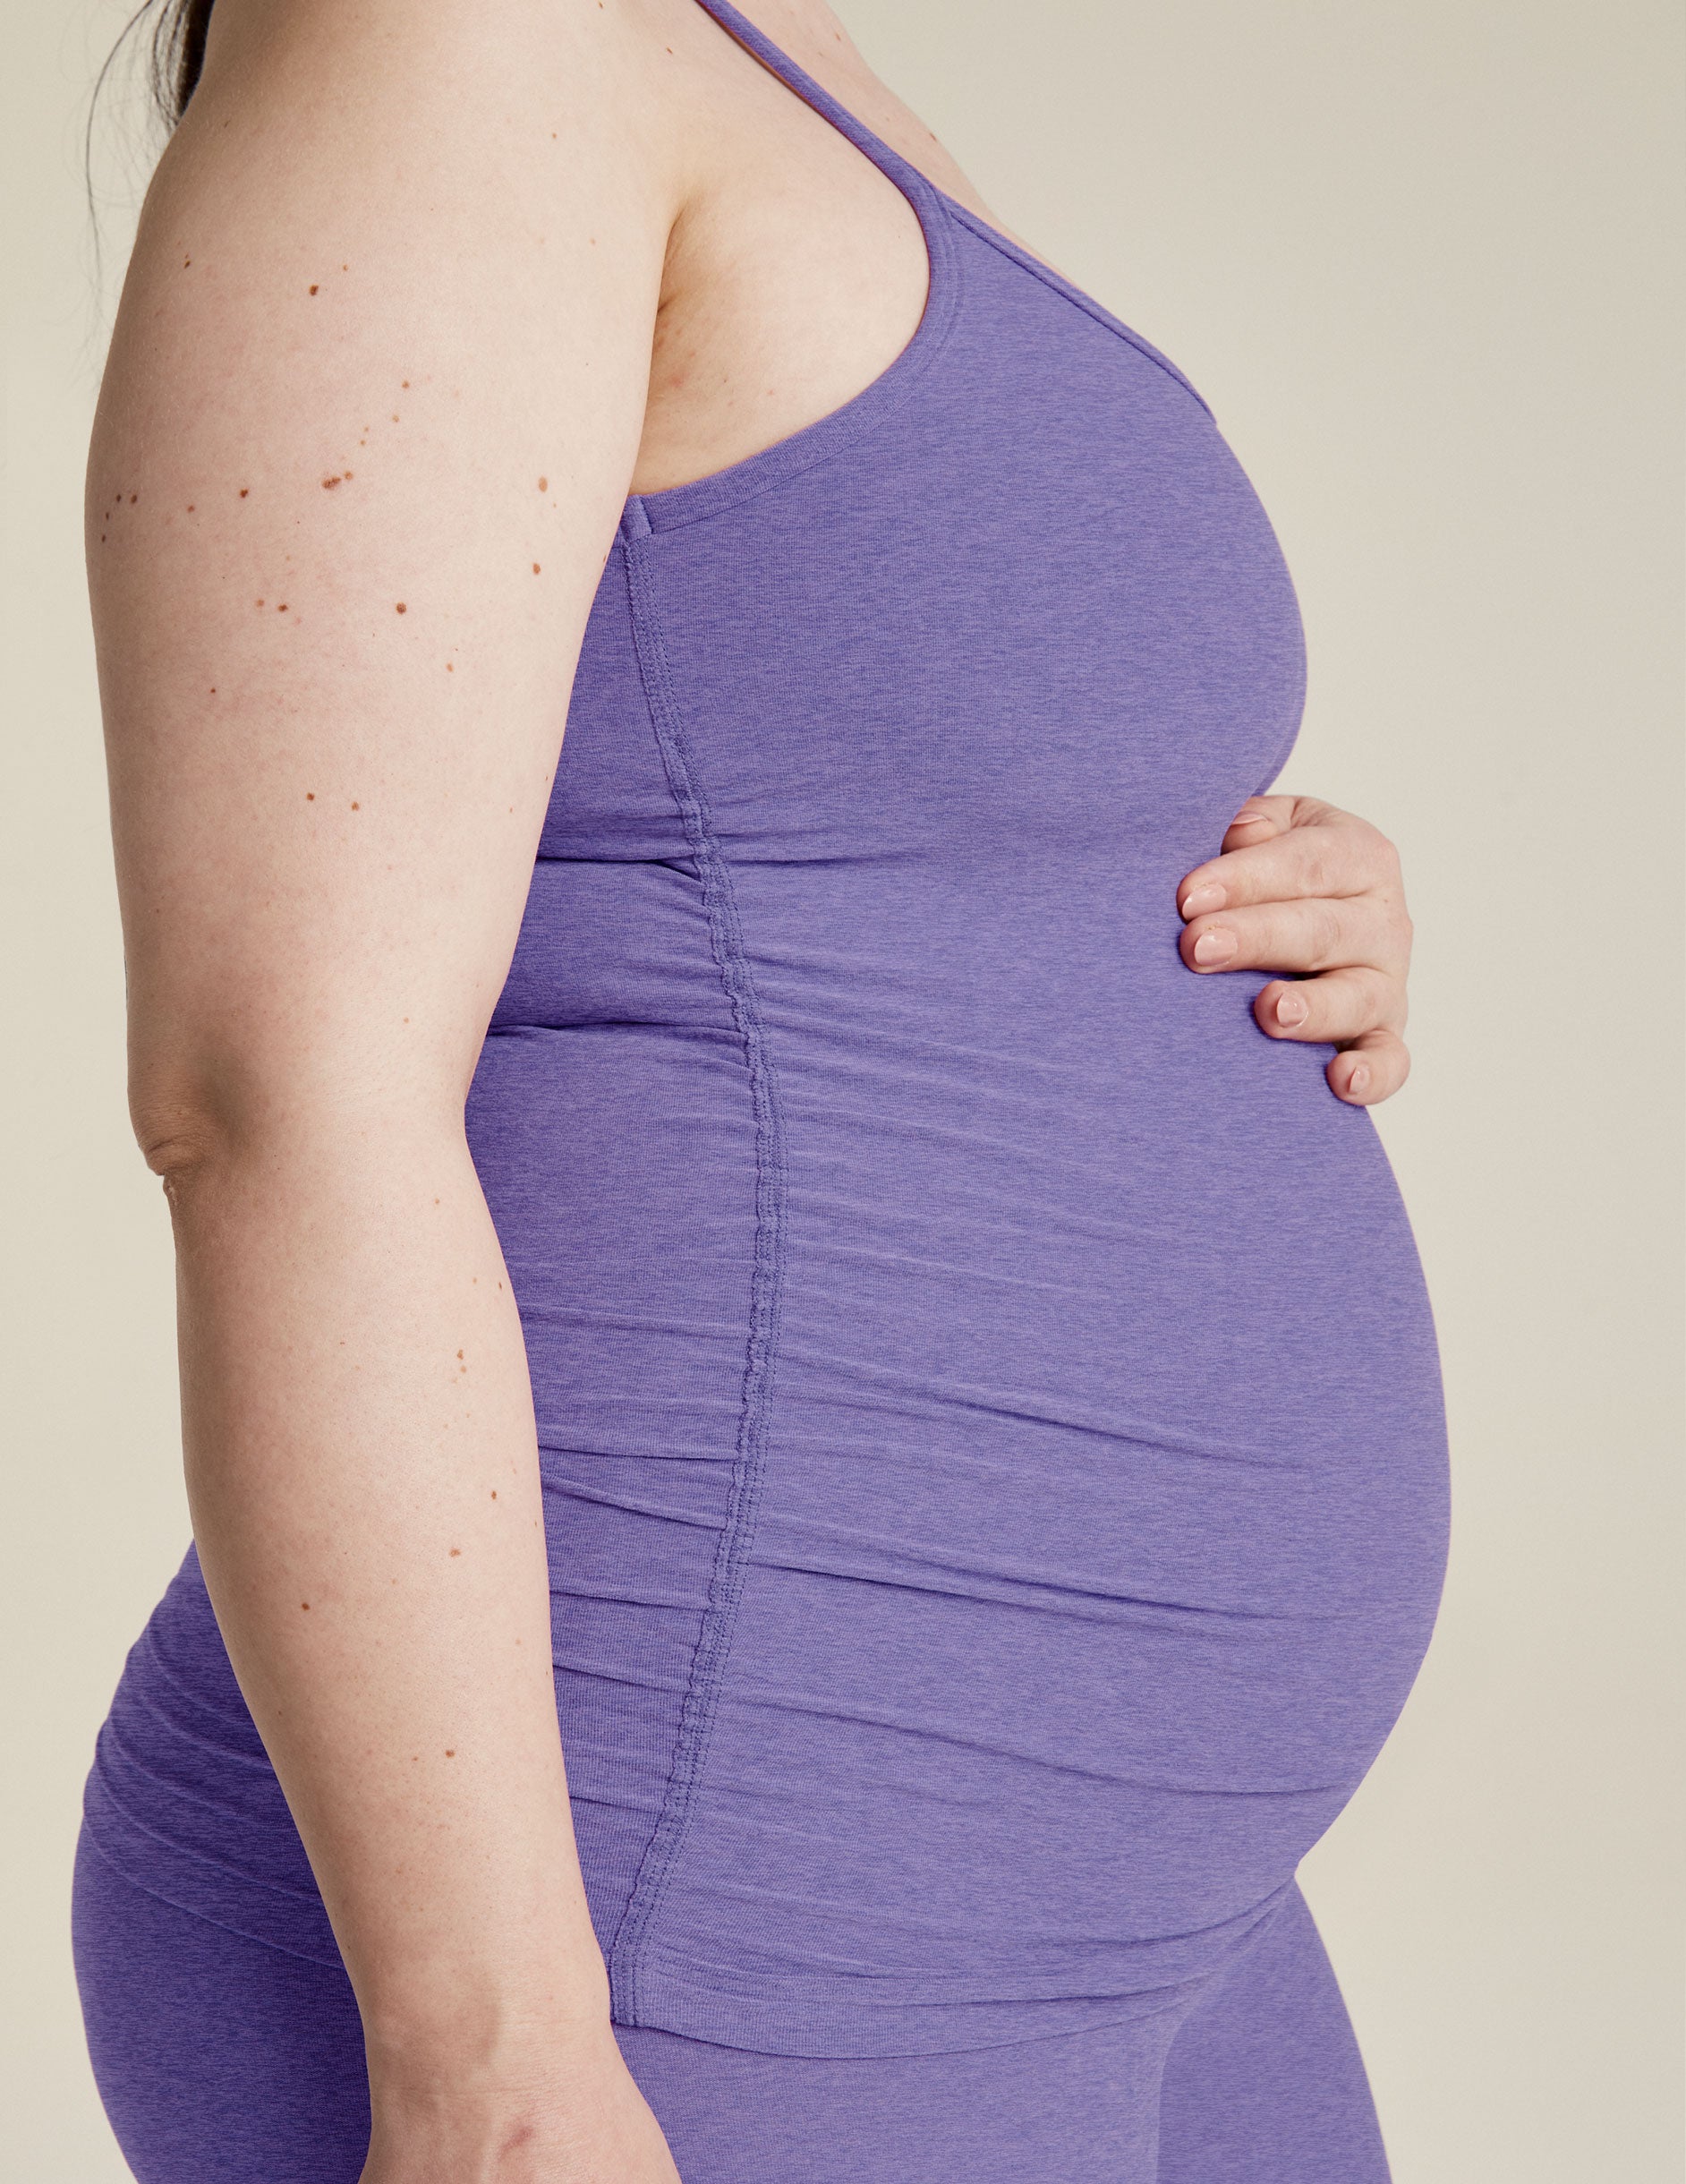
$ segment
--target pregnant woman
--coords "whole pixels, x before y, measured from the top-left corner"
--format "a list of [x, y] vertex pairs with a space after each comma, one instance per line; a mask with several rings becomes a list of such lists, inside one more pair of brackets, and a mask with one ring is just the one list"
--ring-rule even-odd
[[1377, 2184], [1387, 2170], [1359, 2057], [1294, 1873], [1376, 1756], [1426, 1646], [1445, 1550], [1444, 1445], [1433, 1329], [1409, 1229], [1365, 1105], [1401, 1080], [1406, 926], [1386, 844], [1327, 805], [1264, 795], [1296, 735], [1305, 671], [1296, 600], [1266, 517], [1200, 395], [1171, 361], [997, 226], [934, 141], [869, 74], [820, 0], [217, 0], [174, 23], [191, 100], [148, 201], [94, 437], [89, 540], [130, 977], [133, 1114], [176, 1232], [187, 1469], [196, 1543], [130, 1657], [89, 1779], [74, 1913], [79, 1974], [101, 2094], [144, 2184]]

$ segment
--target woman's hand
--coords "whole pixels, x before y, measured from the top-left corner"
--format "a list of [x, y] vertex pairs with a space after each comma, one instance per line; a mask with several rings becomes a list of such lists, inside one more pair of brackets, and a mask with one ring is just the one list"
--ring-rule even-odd
[[1403, 1038], [1412, 927], [1404, 902], [1398, 856], [1392, 845], [1369, 823], [1310, 796], [1273, 795], [1249, 798], [1224, 834], [1221, 855], [1184, 875], [1177, 893], [1185, 925], [1179, 945], [1185, 963], [1200, 973], [1260, 968], [1299, 976], [1273, 979], [1256, 998], [1254, 1014], [1261, 1028], [1271, 1037], [1335, 1044], [1340, 1049], [1324, 1073], [1335, 1096], [1352, 1104], [1374, 1105], [1401, 1088], [1410, 1062]]
[[606, 2019], [589, 2035], [572, 2029], [541, 2047], [527, 2070], [505, 2067], [485, 2073], [465, 2070], [459, 2061], [433, 2072], [371, 2072], [374, 2129], [360, 2184], [681, 2184], [661, 2130], [627, 2069]]

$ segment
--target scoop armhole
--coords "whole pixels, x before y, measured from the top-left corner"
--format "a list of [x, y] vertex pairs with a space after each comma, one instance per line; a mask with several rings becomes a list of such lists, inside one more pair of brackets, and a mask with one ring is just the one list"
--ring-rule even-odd
[[928, 264], [924, 310], [910, 338], [882, 371], [839, 407], [727, 466], [675, 486], [629, 497], [622, 525], [623, 535], [634, 537], [689, 525], [771, 487], [842, 450], [902, 401], [941, 348], [953, 319], [958, 300], [958, 259], [949, 202], [934, 184], [839, 103], [821, 86], [725, 0], [697, 0], [697, 4], [726, 36], [795, 98], [813, 110], [898, 189], [917, 219]]

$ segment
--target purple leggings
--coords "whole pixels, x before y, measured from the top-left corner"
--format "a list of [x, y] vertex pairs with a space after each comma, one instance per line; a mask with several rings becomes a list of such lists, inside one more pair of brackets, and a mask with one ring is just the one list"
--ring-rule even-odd
[[[617, 2028], [626, 2060], [664, 2129], [685, 2184], [1386, 2184], [1387, 2166], [1360, 2057], [1330, 1966], [1304, 1900], [1296, 1892], [1240, 1966], [1164, 2045], [1116, 2026], [956, 2053], [866, 2060], [797, 2059], [718, 2046], [657, 2030]], [[73, 1920], [77, 1968], [94, 2071], [113, 2127], [139, 2184], [356, 2184], [368, 2139], [368, 2109], [359, 2013], [344, 1973], [243, 1937], [149, 1894], [121, 1874], [84, 1838], [77, 1862]]]

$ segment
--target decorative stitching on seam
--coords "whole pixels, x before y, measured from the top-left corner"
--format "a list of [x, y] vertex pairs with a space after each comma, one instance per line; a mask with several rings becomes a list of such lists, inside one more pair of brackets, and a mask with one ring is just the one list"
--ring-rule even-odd
[[633, 629], [641, 675], [667, 774], [701, 880], [712, 950], [747, 1062], [755, 1132], [755, 1239], [743, 1395], [732, 1481], [661, 1812], [609, 1954], [613, 2013], [618, 2023], [640, 2025], [638, 1985], [640, 1949], [658, 1909], [686, 1831], [702, 1776], [754, 1532], [765, 1446], [780, 1306], [785, 1184], [782, 1122], [777, 1082], [750, 976], [728, 866], [711, 830], [707, 805], [688, 746], [661, 636], [651, 561], [652, 541], [643, 509], [633, 502], [622, 534]]

